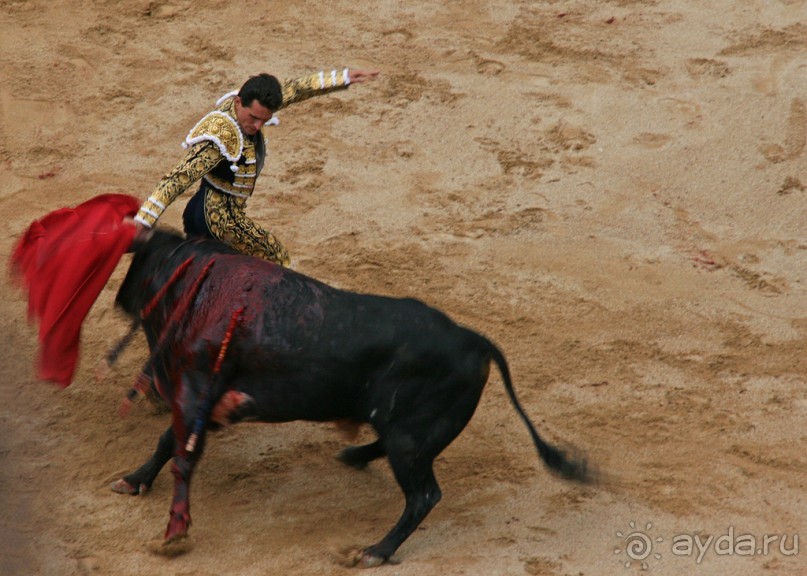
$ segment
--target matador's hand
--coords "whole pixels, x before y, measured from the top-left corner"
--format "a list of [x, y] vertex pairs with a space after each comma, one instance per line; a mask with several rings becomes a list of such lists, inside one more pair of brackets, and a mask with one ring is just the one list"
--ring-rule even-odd
[[380, 72], [379, 70], [365, 71], [367, 70], [349, 70], [349, 75], [350, 83], [360, 83], [373, 80], [377, 77]]
[[133, 219], [128, 218], [123, 221], [127, 224], [134, 225], [136, 229], [136, 232], [132, 244], [127, 252], [133, 252], [148, 241], [153, 233], [153, 229], [147, 227], [140, 223], [133, 220]]

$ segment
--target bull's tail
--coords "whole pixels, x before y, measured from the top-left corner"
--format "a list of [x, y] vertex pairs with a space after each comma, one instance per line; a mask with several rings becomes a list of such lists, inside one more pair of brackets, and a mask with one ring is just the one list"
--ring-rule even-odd
[[503, 380], [505, 389], [517, 413], [526, 426], [541, 458], [545, 465], [552, 471], [565, 479], [586, 483], [593, 481], [593, 476], [584, 458], [571, 458], [565, 452], [543, 440], [522, 407], [516, 395], [510, 374], [508, 364], [503, 354], [494, 344], [489, 342], [491, 357], [498, 367]]

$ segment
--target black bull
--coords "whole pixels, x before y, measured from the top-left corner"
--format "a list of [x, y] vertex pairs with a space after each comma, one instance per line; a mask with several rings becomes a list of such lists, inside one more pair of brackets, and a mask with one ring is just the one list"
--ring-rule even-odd
[[190, 524], [189, 491], [192, 472], [203, 451], [207, 430], [217, 425], [242, 421], [284, 422], [298, 420], [367, 423], [375, 430], [378, 440], [366, 445], [345, 448], [338, 459], [358, 469], [385, 455], [405, 496], [405, 508], [399, 521], [382, 540], [358, 553], [355, 560], [366, 567], [387, 561], [442, 497], [433, 470], [433, 461], [463, 430], [475, 411], [488, 378], [490, 361], [496, 362], [512, 405], [528, 428], [542, 461], [562, 478], [587, 481], [586, 461], [569, 460], [561, 451], [542, 440], [515, 397], [505, 356], [488, 339], [451, 321], [446, 315], [416, 300], [359, 294], [336, 289], [303, 275], [251, 257], [239, 255], [213, 241], [186, 241], [174, 234], [158, 231], [135, 254], [116, 301], [131, 317], [141, 317], [152, 353], [144, 372], [153, 373], [155, 387], [172, 408], [172, 425], [161, 437], [154, 455], [142, 466], [112, 486], [120, 492], [136, 494], [149, 488], [162, 467], [173, 457], [174, 492], [165, 542], [186, 536]]

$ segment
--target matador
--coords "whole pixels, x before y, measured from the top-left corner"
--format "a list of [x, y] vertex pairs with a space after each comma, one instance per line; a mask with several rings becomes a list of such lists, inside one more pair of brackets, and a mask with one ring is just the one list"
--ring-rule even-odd
[[260, 74], [247, 80], [240, 90], [226, 94], [218, 100], [214, 109], [203, 117], [189, 132], [183, 144], [188, 151], [179, 164], [161, 179], [155, 190], [143, 203], [134, 219], [140, 234], [147, 234], [170, 204], [201, 179], [199, 189], [189, 201], [183, 214], [183, 225], [187, 236], [205, 236], [215, 238], [242, 253], [257, 256], [284, 266], [291, 264], [288, 252], [274, 234], [265, 230], [246, 215], [247, 202], [252, 195], [266, 158], [266, 125], [278, 122], [274, 115], [280, 109], [315, 96], [345, 89], [351, 84], [372, 80], [378, 75], [378, 71], [350, 70], [346, 68], [306, 76], [282, 82], [268, 74]]

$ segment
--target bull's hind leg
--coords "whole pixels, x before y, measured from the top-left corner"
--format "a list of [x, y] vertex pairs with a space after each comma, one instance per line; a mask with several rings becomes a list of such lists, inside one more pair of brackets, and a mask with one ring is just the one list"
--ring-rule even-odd
[[[468, 423], [478, 404], [487, 374], [484, 370], [474, 370], [479, 364], [469, 362], [465, 371], [457, 370], [454, 376], [438, 383], [414, 383], [411, 388], [421, 385], [426, 386], [436, 394], [434, 402], [421, 402], [402, 411], [399, 420], [379, 431], [380, 438], [395, 476], [405, 496], [405, 506], [402, 516], [393, 528], [382, 540], [366, 549], [357, 560], [362, 566], [374, 566], [386, 562], [406, 539], [413, 533], [441, 498], [442, 494], [433, 472], [433, 463], [436, 457], [458, 436]], [[435, 401], [440, 397], [454, 400], [446, 402]]]
[[370, 462], [386, 455], [386, 452], [380, 440], [378, 440], [370, 444], [359, 446], [354, 446], [343, 449], [337, 456], [337, 459], [343, 463], [360, 470], [365, 468]]
[[469, 417], [464, 414], [457, 419], [459, 406], [455, 405], [451, 409], [439, 416], [422, 412], [410, 417], [407, 422], [400, 422], [392, 429], [386, 430], [378, 442], [354, 449], [368, 451], [377, 444], [382, 445], [372, 449], [385, 451], [392, 470], [405, 497], [404, 511], [396, 524], [382, 540], [362, 551], [355, 561], [364, 567], [377, 566], [387, 561], [417, 528], [443, 496], [433, 471], [433, 463], [438, 454], [455, 438]]
[[164, 466], [174, 456], [174, 438], [172, 428], [169, 427], [167, 431], [161, 435], [155, 451], [149, 460], [136, 470], [110, 485], [113, 491], [123, 494], [136, 495], [144, 493], [150, 489], [156, 477]]
[[413, 533], [441, 498], [442, 494], [433, 472], [433, 461], [417, 460], [413, 462], [411, 458], [395, 452], [390, 452], [388, 457], [395, 476], [405, 495], [405, 509], [400, 519], [390, 532], [379, 542], [365, 549], [356, 560], [362, 567], [370, 567], [382, 564], [388, 560], [405, 540]]

